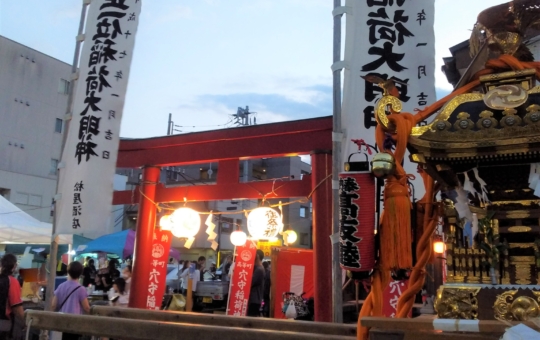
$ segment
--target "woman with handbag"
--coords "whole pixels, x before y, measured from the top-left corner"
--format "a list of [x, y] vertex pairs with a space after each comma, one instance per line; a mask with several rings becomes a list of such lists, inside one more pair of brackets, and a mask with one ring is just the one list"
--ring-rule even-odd
[[0, 262], [0, 340], [13, 339], [22, 339], [24, 324], [24, 314], [21, 297], [21, 288], [19, 282], [12, 276], [17, 264], [17, 259], [15, 255], [11, 254], [5, 254], [2, 258]]
[[[54, 293], [54, 296], [52, 302], [52, 309], [63, 313], [76, 314], [90, 313], [90, 306], [88, 300], [87, 290], [79, 284], [78, 281], [83, 272], [83, 267], [81, 263], [77, 262], [71, 262], [68, 267], [68, 280], [58, 286]], [[76, 340], [81, 336], [77, 334], [67, 333], [62, 333], [62, 340]]]

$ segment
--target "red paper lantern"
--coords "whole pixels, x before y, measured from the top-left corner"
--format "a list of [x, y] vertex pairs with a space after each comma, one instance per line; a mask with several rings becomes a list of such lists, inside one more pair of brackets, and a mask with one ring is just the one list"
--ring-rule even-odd
[[339, 174], [340, 230], [340, 264], [343, 269], [353, 271], [368, 271], [372, 270], [375, 264], [375, 228], [376, 198], [375, 177], [369, 172], [345, 172]]

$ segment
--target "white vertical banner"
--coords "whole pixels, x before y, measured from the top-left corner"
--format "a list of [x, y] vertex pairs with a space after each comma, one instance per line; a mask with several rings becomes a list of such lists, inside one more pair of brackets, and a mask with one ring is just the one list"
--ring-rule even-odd
[[[346, 0], [346, 17], [345, 60], [343, 100], [342, 107], [342, 125], [345, 129], [342, 147], [342, 156], [344, 163], [351, 154], [358, 151], [358, 146], [350, 140], [355, 139], [363, 139], [367, 144], [375, 146], [375, 125], [374, 108], [382, 96], [383, 91], [377, 84], [366, 81], [361, 76], [376, 76], [385, 80], [392, 79], [399, 81], [395, 85], [398, 89], [403, 106], [403, 112], [415, 113], [436, 101], [435, 86], [435, 48], [434, 28], [435, 0]], [[404, 167], [407, 173], [414, 174], [417, 178], [414, 182], [416, 200], [421, 198], [424, 191], [422, 182], [416, 171], [416, 164], [410, 162], [407, 157]]]
[[74, 95], [72, 118], [65, 146], [59, 171], [59, 195], [56, 203], [57, 215], [56, 234], [99, 234], [104, 232], [110, 220], [112, 205], [113, 184], [120, 136], [120, 127], [135, 39], [141, 8], [142, 0], [91, 0], [86, 23], [86, 32], [79, 65], [79, 76]]

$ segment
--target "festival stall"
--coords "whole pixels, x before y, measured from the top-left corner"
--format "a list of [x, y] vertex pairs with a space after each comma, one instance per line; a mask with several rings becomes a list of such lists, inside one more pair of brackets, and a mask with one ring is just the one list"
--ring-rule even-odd
[[[10, 243], [44, 244], [51, 243], [52, 224], [41, 222], [23, 211], [15, 205], [2, 196], [0, 196], [0, 242], [5, 244]], [[62, 235], [60, 241], [63, 244], [69, 244], [73, 242], [71, 236]]]

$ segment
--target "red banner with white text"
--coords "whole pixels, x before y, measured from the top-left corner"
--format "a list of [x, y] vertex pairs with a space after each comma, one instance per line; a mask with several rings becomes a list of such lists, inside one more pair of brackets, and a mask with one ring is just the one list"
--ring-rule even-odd
[[[394, 281], [393, 279], [389, 284], [383, 291], [383, 315], [386, 317], [395, 317], [397, 306], [398, 300], [402, 294], [408, 287], [409, 282], [406, 280]], [[412, 315], [412, 310], [409, 314], [410, 318]]]
[[160, 310], [161, 304], [166, 286], [167, 267], [171, 243], [172, 239], [172, 235], [170, 231], [164, 231], [160, 229], [156, 229], [154, 233], [151, 252], [151, 271], [149, 275], [149, 283], [147, 293], [147, 298], [146, 309], [155, 310]]
[[236, 247], [236, 254], [233, 271], [231, 276], [229, 294], [227, 310], [226, 315], [241, 316], [246, 316], [248, 306], [255, 260], [256, 252], [257, 248], [255, 243], [251, 240], [247, 240], [246, 244], [243, 246]]

